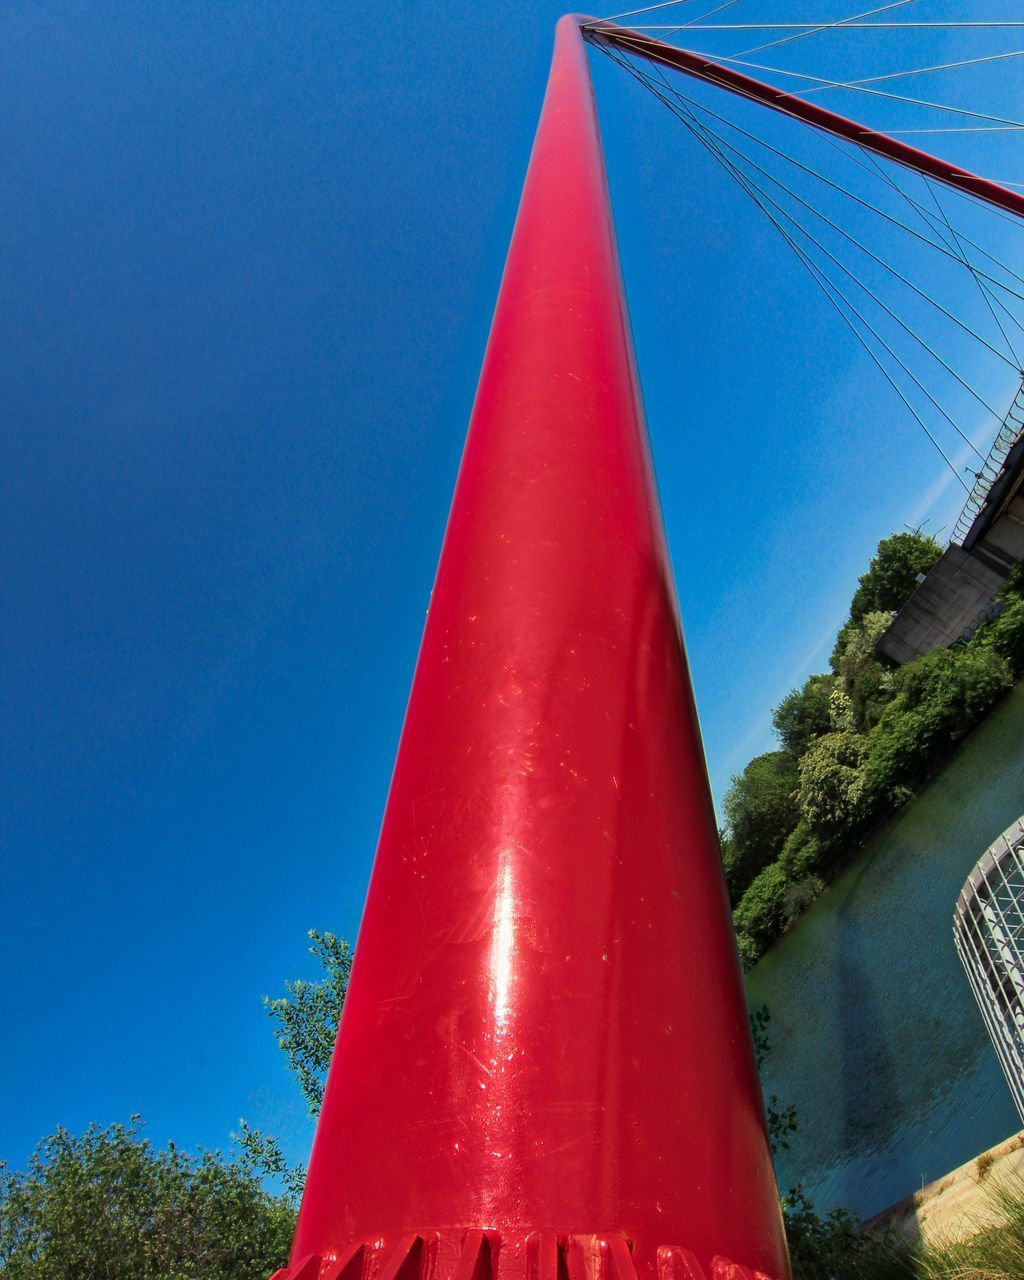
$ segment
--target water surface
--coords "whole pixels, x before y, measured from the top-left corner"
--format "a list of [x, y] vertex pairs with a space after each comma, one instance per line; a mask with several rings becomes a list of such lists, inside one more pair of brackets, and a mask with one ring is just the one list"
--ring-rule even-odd
[[763, 1070], [766, 1092], [796, 1106], [799, 1127], [778, 1162], [782, 1189], [799, 1180], [820, 1210], [843, 1204], [867, 1218], [1017, 1131], [1021, 1125], [951, 940], [953, 907], [967, 874], [987, 845], [1024, 811], [1024, 684], [1019, 684], [924, 791], [870, 841], [856, 861], [803, 918], [757, 965], [746, 981], [750, 1006], [769, 1005], [771, 1050]]

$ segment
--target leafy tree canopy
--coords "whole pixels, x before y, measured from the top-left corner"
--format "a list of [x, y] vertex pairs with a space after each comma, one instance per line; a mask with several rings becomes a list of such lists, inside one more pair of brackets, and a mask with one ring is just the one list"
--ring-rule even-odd
[[[305, 1171], [289, 1167], [276, 1140], [241, 1123], [240, 1153], [227, 1158], [218, 1152], [185, 1153], [172, 1144], [158, 1150], [143, 1136], [141, 1119], [134, 1117], [128, 1125], [94, 1126], [78, 1137], [61, 1128], [40, 1143], [25, 1172], [13, 1172], [0, 1162], [0, 1276], [11, 1280], [262, 1280], [286, 1262], [294, 1229], [297, 1200]], [[286, 982], [286, 996], [263, 1001], [277, 1029], [278, 1040], [313, 1115], [318, 1113], [351, 965], [350, 945], [329, 933], [313, 932], [310, 949], [324, 972], [315, 982]], [[284, 1196], [267, 1190], [267, 1180], [285, 1187]]]
[[875, 646], [892, 621], [890, 614], [882, 611], [873, 611], [864, 615], [859, 621], [848, 623], [845, 647], [834, 665], [843, 692], [848, 700], [850, 726], [837, 722], [836, 728], [849, 727], [862, 732], [870, 729], [877, 721], [886, 704], [892, 698], [892, 674], [875, 656]]
[[801, 756], [814, 739], [830, 731], [833, 727], [830, 713], [829, 700], [836, 683], [832, 675], [811, 675], [801, 688], [792, 690], [773, 711], [773, 723], [776, 734], [784, 750], [797, 759]]
[[799, 804], [802, 814], [812, 831], [828, 833], [850, 827], [857, 819], [864, 789], [863, 764], [867, 751], [867, 741], [860, 733], [836, 732], [822, 737], [813, 744], [801, 760], [799, 768]]
[[[322, 976], [314, 981], [285, 981], [286, 995], [278, 998], [264, 997], [263, 1003], [276, 1027], [278, 1043], [302, 1092], [312, 1116], [318, 1115], [351, 970], [352, 950], [349, 943], [331, 933], [312, 930], [308, 935], [312, 943], [309, 950], [322, 968]], [[272, 1136], [251, 1128], [243, 1118], [239, 1134], [234, 1135], [250, 1166], [280, 1181], [292, 1195], [300, 1195], [306, 1173], [301, 1166], [289, 1166], [278, 1141]]]
[[317, 1115], [322, 1104], [324, 1085], [333, 1049], [351, 968], [352, 954], [350, 943], [330, 933], [313, 930], [308, 935], [312, 943], [309, 950], [323, 968], [323, 977], [315, 981], [289, 981], [285, 983], [286, 995], [279, 998], [264, 997], [264, 1004], [277, 1029], [278, 1044], [283, 1051], [308, 1105], [310, 1114]]
[[942, 555], [942, 548], [934, 538], [917, 531], [895, 534], [879, 542], [876, 552], [866, 573], [860, 577], [858, 587], [851, 602], [850, 617], [855, 623], [871, 612], [883, 611], [889, 613], [900, 608], [917, 588], [917, 574], [927, 573]]
[[916, 530], [892, 535], [880, 541], [868, 570], [861, 578], [851, 602], [849, 621], [841, 628], [831, 659], [834, 670], [854, 627], [869, 613], [882, 612], [889, 614], [902, 607], [916, 589], [918, 575], [929, 571], [942, 555], [942, 548], [934, 538]]
[[761, 869], [776, 858], [788, 835], [799, 819], [799, 809], [795, 799], [798, 778], [795, 759], [788, 752], [772, 752], [760, 756], [751, 761], [740, 775], [735, 776], [723, 802], [726, 824], [725, 867], [731, 895], [737, 900]]
[[128, 1125], [94, 1126], [77, 1138], [62, 1128], [39, 1144], [24, 1173], [13, 1173], [0, 1164], [0, 1270], [5, 1280], [187, 1280], [257, 1280], [285, 1264], [294, 1228], [295, 1202], [266, 1192], [258, 1175], [241, 1159], [227, 1159], [212, 1151], [189, 1156], [172, 1145], [158, 1150], [143, 1136], [141, 1120], [135, 1116]]

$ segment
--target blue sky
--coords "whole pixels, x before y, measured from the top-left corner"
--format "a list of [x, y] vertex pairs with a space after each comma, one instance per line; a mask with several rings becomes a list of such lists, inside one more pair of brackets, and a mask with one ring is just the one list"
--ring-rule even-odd
[[[8, 996], [0, 1082], [0, 1156], [19, 1165], [44, 1132], [144, 1114], [156, 1139], [223, 1147], [239, 1117], [282, 1134], [291, 1155], [302, 1157], [311, 1135], [258, 1001], [307, 971], [305, 932], [312, 926], [354, 936], [483, 346], [545, 79], [557, 6], [175, 4], [107, 3], [6, 4], [0, 16], [4, 156], [0, 313], [0, 570], [3, 574], [0, 946]], [[826, 658], [854, 586], [879, 538], [908, 523], [948, 527], [962, 500], [952, 477], [771, 227], [663, 108], [602, 56], [592, 57], [638, 355], [710, 769], [716, 793], [769, 739], [770, 707]], [[946, 331], [944, 348], [998, 405], [1014, 390], [1009, 369]], [[1008, 140], [949, 138], [944, 150], [1004, 178], [1020, 157]], [[958, 421], [986, 448], [995, 426], [965, 396], [951, 396]], [[1020, 229], [969, 214], [994, 244], [1020, 263]], [[792, 123], [755, 117], [765, 134], [794, 147]], [[750, 14], [801, 16], [797, 6], [748, 0]], [[976, 7], [920, 0], [929, 17], [976, 13]], [[837, 55], [844, 71], [875, 63], [850, 45]], [[913, 302], [906, 312], [930, 334], [933, 321]], [[949, 287], [973, 307], [968, 282]]]

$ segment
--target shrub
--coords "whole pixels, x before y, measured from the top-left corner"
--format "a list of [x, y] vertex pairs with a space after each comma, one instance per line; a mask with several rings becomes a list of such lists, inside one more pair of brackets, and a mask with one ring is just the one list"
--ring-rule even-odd
[[981, 637], [982, 643], [988, 646], [1006, 661], [1015, 677], [1024, 674], [1024, 598], [1009, 596], [1009, 603], [1002, 613], [989, 624]]
[[798, 779], [795, 759], [786, 752], [773, 752], [754, 758], [733, 782], [725, 797], [726, 838], [723, 858], [731, 899], [737, 901], [759, 872], [776, 859], [788, 835], [800, 817], [795, 795]]
[[793, 689], [773, 711], [773, 725], [782, 747], [796, 759], [802, 755], [814, 739], [830, 732], [833, 726], [830, 713], [829, 700], [835, 685], [835, 677], [826, 675], [812, 675], [799, 690]]
[[876, 657], [877, 640], [890, 624], [892, 615], [916, 589], [918, 575], [929, 570], [943, 553], [936, 542], [917, 531], [883, 539], [858, 589], [832, 655], [833, 675], [815, 675], [785, 697], [773, 713], [774, 729], [785, 750], [759, 757], [734, 781], [725, 803], [724, 858], [741, 958], [748, 968], [794, 919], [814, 901], [853, 843], [874, 822], [910, 799], [923, 780], [1024, 672], [1024, 562], [1015, 567], [998, 593], [1006, 605], [998, 617], [984, 625], [973, 641], [955, 652], [941, 648], [895, 671]]
[[736, 943], [742, 967], [745, 973], [754, 966], [763, 953], [764, 948], [759, 945], [748, 932], [736, 926], [735, 933]]
[[916, 531], [895, 534], [879, 543], [868, 570], [859, 580], [859, 585], [851, 602], [850, 617], [840, 630], [830, 659], [834, 671], [859, 622], [869, 613], [882, 612], [888, 615], [901, 608], [917, 588], [918, 575], [929, 571], [941, 557], [942, 549], [935, 539]]
[[787, 840], [779, 860], [794, 880], [800, 879], [823, 871], [832, 861], [833, 849], [830, 843], [812, 831], [806, 820], [802, 819]]
[[762, 870], [748, 887], [734, 913], [734, 921], [739, 932], [746, 935], [750, 942], [746, 947], [748, 955], [756, 951], [755, 961], [770, 943], [780, 936], [790, 919], [788, 898], [792, 883], [790, 877], [780, 862], [775, 862]]
[[833, 1209], [823, 1216], [818, 1215], [800, 1188], [796, 1186], [782, 1200], [794, 1280], [908, 1280], [918, 1274], [903, 1250], [897, 1250], [889, 1240], [877, 1238], [864, 1232], [858, 1219], [843, 1209]]
[[858, 587], [851, 602], [850, 617], [855, 623], [871, 612], [882, 611], [890, 614], [901, 607], [917, 588], [917, 576], [928, 572], [942, 556], [942, 548], [935, 539], [918, 531], [895, 534], [880, 541], [867, 572], [860, 577]]
[[848, 830], [860, 819], [863, 788], [863, 764], [867, 751], [867, 741], [861, 734], [837, 732], [825, 736], [816, 741], [800, 761], [799, 770], [800, 783], [798, 798], [802, 814], [812, 831], [833, 835]]
[[1012, 684], [1012, 673], [1006, 660], [991, 647], [973, 645], [958, 653], [939, 648], [901, 668], [893, 678], [897, 694], [871, 735], [868, 756], [864, 768], [864, 796], [867, 804], [901, 804], [949, 749], [973, 727]]
[[837, 728], [850, 728], [863, 731], [873, 726], [892, 697], [893, 675], [875, 656], [876, 643], [892, 623], [891, 614], [884, 612], [871, 612], [848, 628], [845, 646], [835, 665], [842, 690], [848, 700], [850, 723], [839, 720], [834, 710], [833, 715]]
[[1007, 578], [997, 593], [998, 598], [1007, 600], [1024, 598], [1024, 561], [1019, 561], [1011, 570]]
[[24, 1173], [12, 1173], [0, 1164], [0, 1271], [6, 1280], [86, 1280], [166, 1280], [170, 1277], [201, 1276], [206, 1280], [243, 1280], [267, 1275], [286, 1261], [296, 1218], [294, 1202], [266, 1192], [258, 1175], [243, 1162], [207, 1152], [192, 1156], [173, 1146], [156, 1149], [143, 1137], [137, 1116], [129, 1125], [91, 1126], [82, 1136], [60, 1129], [40, 1143]]

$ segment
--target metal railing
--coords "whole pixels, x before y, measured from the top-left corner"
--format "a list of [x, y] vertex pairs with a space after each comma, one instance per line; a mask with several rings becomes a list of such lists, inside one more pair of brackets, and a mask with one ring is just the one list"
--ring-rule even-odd
[[1022, 816], [993, 843], [972, 870], [957, 901], [953, 922], [954, 942], [1022, 1120], [1024, 1116], [1024, 916], [1024, 820]]
[[950, 538], [950, 543], [960, 545], [984, 506], [992, 486], [999, 475], [1010, 451], [1024, 433], [1024, 382], [1023, 380], [1000, 427], [989, 453], [976, 475], [975, 483], [957, 520]]

